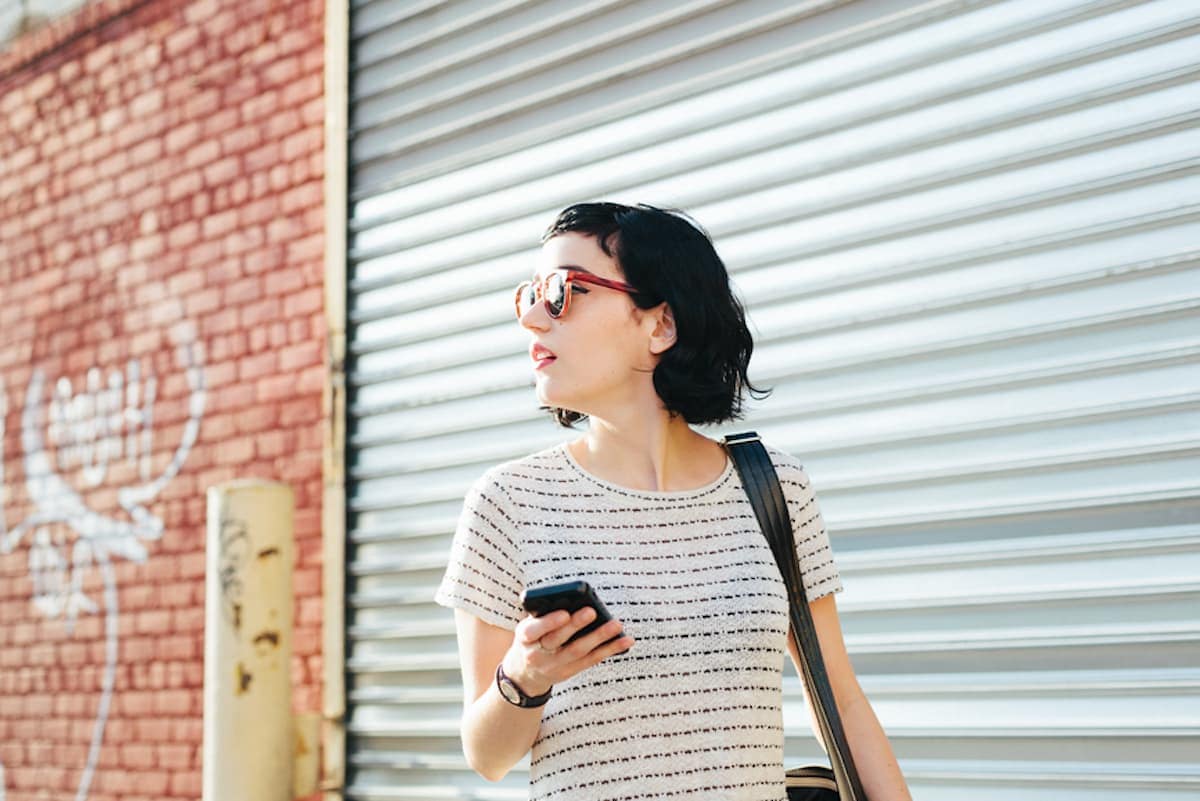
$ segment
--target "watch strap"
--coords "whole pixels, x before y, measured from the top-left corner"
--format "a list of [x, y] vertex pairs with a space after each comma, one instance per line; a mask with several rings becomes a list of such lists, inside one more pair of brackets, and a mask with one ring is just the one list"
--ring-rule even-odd
[[[534, 708], [542, 706], [549, 700], [552, 694], [553, 688], [540, 695], [530, 696], [504, 672], [502, 663], [497, 665], [496, 676], [497, 687], [502, 697], [509, 703], [522, 708]], [[506, 686], [512, 689], [517, 695], [519, 700], [515, 702], [503, 691]]]

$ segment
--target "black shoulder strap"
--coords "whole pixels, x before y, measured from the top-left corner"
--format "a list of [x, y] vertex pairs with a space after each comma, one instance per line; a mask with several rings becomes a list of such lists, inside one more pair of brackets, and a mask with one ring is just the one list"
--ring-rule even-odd
[[794, 541], [792, 525], [778, 477], [768, 454], [756, 433], [752, 431], [725, 436], [724, 443], [738, 471], [759, 523], [769, 543], [789, 593], [790, 619], [802, 657], [803, 681], [835, 773], [841, 801], [867, 801], [847, 742], [823, 660], [805, 593]]

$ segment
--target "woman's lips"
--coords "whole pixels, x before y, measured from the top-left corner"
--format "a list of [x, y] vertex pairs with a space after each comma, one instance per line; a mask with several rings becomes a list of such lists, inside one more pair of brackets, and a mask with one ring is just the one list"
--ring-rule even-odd
[[534, 369], [539, 370], [547, 366], [556, 359], [555, 354], [548, 349], [538, 344], [534, 344], [530, 350], [530, 356], [534, 363]]

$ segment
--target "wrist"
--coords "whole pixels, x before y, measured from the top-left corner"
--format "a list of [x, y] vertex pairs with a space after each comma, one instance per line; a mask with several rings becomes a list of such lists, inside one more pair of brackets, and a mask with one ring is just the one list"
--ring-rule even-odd
[[550, 698], [552, 686], [544, 683], [536, 683], [524, 677], [515, 678], [509, 675], [502, 662], [496, 666], [495, 683], [502, 698], [512, 705], [523, 708], [534, 708], [543, 706]]
[[550, 691], [553, 683], [536, 671], [531, 671], [516, 651], [509, 651], [505, 655], [501, 663], [504, 673], [525, 692], [530, 695], [540, 695]]

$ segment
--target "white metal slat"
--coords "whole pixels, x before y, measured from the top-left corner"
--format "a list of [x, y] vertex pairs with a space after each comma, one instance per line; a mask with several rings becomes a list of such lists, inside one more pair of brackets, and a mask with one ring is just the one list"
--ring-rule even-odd
[[[889, 73], [882, 80], [853, 84], [846, 91], [838, 92], [826, 87], [821, 90], [821, 96], [807, 99], [801, 106], [781, 112], [744, 114], [741, 120], [719, 128], [682, 137], [672, 137], [670, 143], [658, 148], [642, 149], [631, 168], [623, 170], [619, 161], [558, 171], [549, 179], [561, 187], [555, 193], [566, 198], [589, 194], [589, 187], [570, 178], [575, 171], [600, 169], [611, 175], [638, 175], [647, 161], [657, 163], [656, 169], [679, 162], [683, 154], [696, 153], [689, 160], [710, 164], [714, 161], [726, 163], [730, 142], [771, 143], [773, 131], [785, 132], [795, 140], [798, 131], [829, 128], [838, 132], [838, 146], [844, 149], [847, 143], [861, 141], [842, 129], [853, 128], [853, 118], [847, 120], [847, 108], [860, 117], [866, 111], [874, 118], [886, 110], [888, 119], [875, 126], [898, 124], [897, 114], [907, 108], [917, 108], [916, 114], [939, 122], [946, 115], [936, 107], [945, 96], [962, 95], [971, 85], [972, 75], [980, 87], [993, 86], [998, 88], [981, 96], [956, 101], [955, 107], [964, 107], [957, 119], [941, 121], [941, 125], [959, 126], [995, 116], [995, 109], [1016, 106], [1026, 108], [1040, 104], [1052, 97], [1071, 99], [1094, 88], [1111, 87], [1113, 73], [1120, 73], [1127, 82], [1134, 76], [1194, 65], [1190, 55], [1194, 50], [1194, 44], [1165, 41], [1159, 61], [1151, 61], [1151, 51], [1144, 50], [1105, 60], [1102, 68], [1086, 63], [1089, 41], [1103, 42], [1105, 32], [1121, 23], [1103, 17], [1104, 26], [1092, 19], [1073, 27], [1069, 37], [1057, 36], [1053, 46], [1063, 49], [1053, 60], [1067, 64], [1083, 61], [1074, 71], [1080, 73], [1080, 78], [1056, 74], [1020, 81], [1018, 89], [1009, 84], [1022, 76], [1035, 76], [1049, 68], [1030, 62], [1025, 42], [1004, 44], [991, 51], [966, 57], [952, 72], [935, 65], [899, 74]], [[376, 226], [356, 237], [355, 249], [369, 252], [399, 234], [396, 243], [411, 251], [440, 226], [431, 215], [413, 215], [409, 213], [395, 223]], [[487, 229], [482, 200], [460, 206], [452, 204], [438, 213], [446, 220], [460, 220], [466, 215], [478, 220], [476, 229]], [[755, 175], [753, 170], [746, 171], [739, 158], [729, 166], [714, 166], [698, 172], [697, 178], [715, 170], [721, 171], [704, 181], [693, 181], [692, 186], [724, 186], [729, 179], [728, 173]], [[546, 192], [533, 185], [526, 194], [526, 182], [518, 182], [523, 201], [541, 196], [541, 205], [529, 209], [530, 213], [545, 215]], [[1156, 21], [1172, 31], [1188, 22], [1175, 5], [1175, 12]], [[718, 206], [708, 212], [712, 229], [722, 229], [725, 215]], [[812, 136], [805, 136], [806, 143], [795, 146], [811, 154], [822, 153], [825, 148], [820, 142], [806, 142]], [[1143, 22], [1146, 32], [1123, 30], [1131, 40], [1152, 35], [1154, 27]], [[489, 206], [491, 210], [520, 208], [502, 194], [495, 199], [506, 201]], [[529, 219], [512, 220], [506, 228], [513, 231], [528, 230]], [[360, 265], [356, 281], [367, 280], [372, 274], [368, 260]], [[1001, 55], [1013, 63], [1014, 75], [1004, 76], [1004, 59], [995, 64], [990, 60]], [[678, 170], [689, 175], [696, 171], [685, 154]], [[644, 120], [638, 118], [627, 121], [625, 127], [636, 132]], [[819, 63], [810, 66], [814, 76], [806, 77], [806, 85], [822, 73]], [[652, 183], [641, 182], [638, 189], [652, 191], [664, 189]], [[539, 153], [528, 152], [526, 163], [539, 163]], [[869, 125], [862, 138], [868, 142], [876, 142]], [[404, 242], [405, 231], [411, 231], [419, 237], [411, 242]], [[449, 243], [439, 240], [436, 246], [445, 249]], [[1091, 83], [1078, 83], [1092, 74]], [[617, 187], [610, 179], [607, 185], [610, 189]], [[716, 92], [709, 102], [718, 103]], [[719, 151], [709, 154], [704, 151], [715, 148]], [[1085, 35], [1088, 28], [1100, 29]], [[664, 149], [673, 155], [657, 152]], [[771, 152], [777, 152], [778, 142]]]
[[[566, 174], [624, 171], [614, 156], [628, 152], [643, 154], [627, 170], [658, 170], [660, 163], [675, 163], [694, 151], [693, 167], [741, 155], [748, 140], [773, 148], [795, 139], [796, 131], [810, 128], [811, 103], [831, 94], [841, 97], [858, 86], [867, 92], [876, 80], [941, 63], [946, 57], [983, 50], [1055, 27], [1056, 22], [1102, 14], [1112, 3], [1058, 0], [1039, 4], [981, 4], [946, 21], [916, 25], [912, 22], [863, 26], [863, 46], [839, 47], [798, 37], [782, 50], [770, 51], [772, 59], [793, 62], [773, 71], [759, 67], [762, 74], [739, 80], [732, 76], [715, 86], [648, 104], [633, 114], [609, 113], [600, 125], [572, 116], [582, 130], [576, 133], [533, 129], [539, 140], [475, 165], [441, 170], [426, 180], [407, 177], [404, 189], [364, 196], [355, 204], [354, 227], [389, 220], [418, 219], [426, 229], [438, 227], [433, 217], [455, 207], [474, 219], [485, 220], [498, 209], [485, 203], [483, 196], [506, 199], [498, 208], [510, 208], [514, 199], [506, 194], [507, 188], [530, 186], [545, 194], [536, 181]], [[837, 120], [836, 131], [849, 126], [845, 114], [855, 115], [887, 105], [886, 95], [871, 103], [836, 102], [829, 107]], [[934, 103], [945, 80], [927, 73], [915, 88], [931, 80], [930, 92], [920, 97], [914, 109]], [[967, 121], [988, 118], [1009, 104], [997, 96], [996, 103], [974, 109]], [[807, 107], [802, 117], [791, 119], [785, 109], [802, 104]], [[577, 154], [589, 151], [600, 164], [580, 164]], [[684, 146], [651, 148], [663, 142]], [[933, 15], [917, 10], [906, 16]], [[1018, 59], [1016, 68], [1030, 69]], [[717, 140], [705, 146], [706, 137]]]
[[[672, 195], [713, 230], [762, 331], [754, 373], [778, 385], [775, 399], [755, 410], [754, 425], [810, 462], [853, 600], [841, 601], [848, 643], [919, 797], [990, 799], [1015, 790], [1056, 800], [1118, 787], [1173, 801], [1194, 792], [1194, 727], [1176, 725], [1197, 704], [1198, 677], [1160, 666], [1186, 663], [1200, 634], [1188, 612], [1199, 597], [1192, 575], [1200, 557], [1194, 534], [1101, 528], [1195, 514], [1200, 486], [1171, 477], [1197, 474], [1194, 443], [1177, 434], [1197, 422], [1195, 315], [1194, 170], [1185, 141], [1197, 124], [1187, 79], [1198, 68], [1185, 40], [1197, 23], [1177, 4], [1005, 2], [925, 11], [929, 26], [963, 42], [1024, 40], [1007, 76], [992, 62], [970, 87], [925, 82], [947, 102], [906, 107], [902, 91], [884, 115], [866, 102], [874, 83], [834, 85], [827, 97], [859, 117], [848, 127], [844, 110], [796, 133], [737, 135], [737, 115], [672, 114], [677, 158], [653, 158], [656, 142], [634, 129], [658, 110], [635, 91], [613, 123], [564, 137], [518, 148], [509, 123], [493, 130], [429, 148], [425, 167], [394, 161], [396, 182], [429, 169], [429, 180], [375, 196], [359, 194], [357, 216], [355, 465], [352, 656], [353, 798], [524, 798], [520, 769], [500, 787], [482, 788], [457, 753], [456, 662], [450, 621], [429, 599], [461, 493], [483, 466], [554, 441], [529, 395], [507, 291], [556, 202], [582, 192]], [[743, 116], [748, 125], [805, 114], [823, 95], [795, 93], [791, 103]], [[789, 677], [790, 753], [814, 753]], [[445, 266], [473, 285], [464, 300], [433, 274]], [[575, 164], [564, 170], [532, 156], [570, 145]], [[859, 30], [851, 38], [890, 56], [884, 40]], [[988, 598], [971, 595], [973, 585], [1005, 584]], [[1160, 765], [1135, 758], [1153, 740]], [[969, 27], [987, 14], [1010, 28]], [[1002, 669], [990, 679], [978, 672], [981, 658]], [[891, 74], [921, 75], [919, 58]], [[361, 186], [383, 186], [377, 164]], [[917, 203], [888, 206], [888, 190]], [[889, 31], [917, 42], [924, 30]], [[968, 707], [975, 726], [953, 724]], [[1114, 27], [1127, 43], [1112, 50]], [[1056, 754], [1088, 755], [1074, 764]]]

